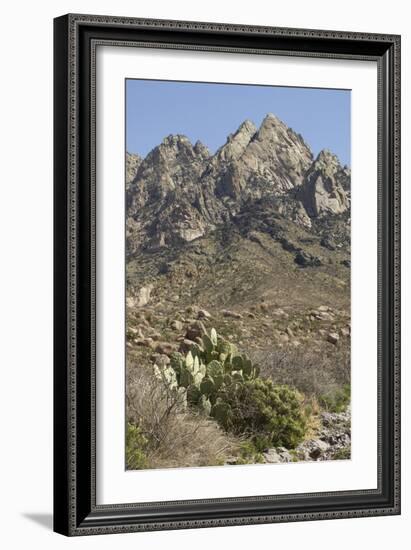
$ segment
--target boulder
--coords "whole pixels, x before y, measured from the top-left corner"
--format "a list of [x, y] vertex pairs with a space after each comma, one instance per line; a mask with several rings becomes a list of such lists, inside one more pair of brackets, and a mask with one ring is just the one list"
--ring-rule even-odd
[[243, 318], [242, 314], [239, 313], [231, 310], [223, 309], [221, 312], [224, 317], [228, 317], [236, 319], [241, 319]]
[[162, 354], [169, 355], [175, 351], [177, 351], [177, 345], [173, 343], [165, 342], [158, 342], [155, 347], [155, 351], [160, 354]]
[[183, 324], [182, 322], [178, 320], [174, 320], [173, 322], [172, 320], [170, 327], [177, 331], [181, 331], [183, 328]]
[[130, 307], [142, 307], [148, 304], [150, 300], [151, 294], [153, 289], [153, 285], [149, 284], [140, 288], [134, 295], [127, 298], [127, 305]]
[[197, 318], [200, 319], [211, 319], [212, 317], [210, 313], [207, 310], [203, 309], [199, 309], [197, 313]]
[[180, 342], [179, 351], [183, 353], [188, 353], [192, 347], [192, 346], [197, 344], [193, 341], [188, 339], [184, 339]]
[[270, 464], [279, 463], [283, 462], [280, 455], [277, 453], [276, 449], [272, 448], [262, 454], [266, 463]]
[[186, 331], [185, 338], [189, 340], [196, 340], [196, 338], [201, 338], [201, 336], [207, 332], [206, 329], [205, 325], [200, 320], [196, 320], [191, 323], [188, 327]]
[[153, 348], [154, 344], [154, 342], [152, 338], [139, 338], [134, 340], [134, 343], [139, 346]]
[[322, 264], [321, 259], [306, 252], [301, 250], [302, 251], [297, 252], [296, 256], [295, 257], [295, 263], [296, 263], [302, 267], [314, 267], [321, 266]]
[[337, 344], [339, 340], [339, 336], [338, 333], [334, 332], [332, 332], [327, 334], [327, 341], [332, 344], [336, 345]]

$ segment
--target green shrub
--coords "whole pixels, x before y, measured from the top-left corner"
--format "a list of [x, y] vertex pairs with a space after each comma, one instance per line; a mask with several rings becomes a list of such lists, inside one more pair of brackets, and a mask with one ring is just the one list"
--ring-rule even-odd
[[344, 447], [342, 448], [337, 450], [332, 458], [335, 460], [349, 460], [351, 457], [351, 448], [349, 447]]
[[136, 425], [131, 423], [127, 423], [126, 440], [126, 461], [127, 469], [143, 469], [147, 467], [147, 459], [146, 450], [148, 441], [142, 433], [141, 429]]
[[236, 464], [239, 465], [253, 464], [264, 463], [264, 458], [261, 452], [258, 451], [252, 441], [246, 439], [241, 445], [239, 451], [239, 455], [236, 461]]
[[350, 403], [351, 396], [350, 385], [345, 384], [342, 389], [338, 389], [334, 391], [320, 396], [319, 399], [319, 404], [329, 412], [338, 413], [345, 411], [347, 407]]
[[289, 448], [294, 448], [301, 442], [305, 434], [306, 426], [305, 417], [302, 408], [302, 396], [295, 390], [289, 386], [274, 385], [271, 381], [258, 378], [239, 384], [234, 384], [228, 388], [219, 397], [217, 412], [214, 406], [211, 413], [225, 429], [239, 435], [244, 435], [252, 440], [256, 451], [261, 453], [265, 448], [283, 446]]

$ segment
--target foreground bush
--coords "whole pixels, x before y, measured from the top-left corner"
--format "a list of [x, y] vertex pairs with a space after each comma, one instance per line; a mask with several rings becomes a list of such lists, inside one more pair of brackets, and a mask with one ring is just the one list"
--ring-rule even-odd
[[228, 430], [238, 435], [243, 434], [249, 437], [255, 444], [256, 448], [262, 450], [268, 447], [279, 447], [294, 448], [300, 443], [305, 435], [306, 425], [305, 417], [302, 410], [302, 396], [295, 390], [287, 386], [274, 385], [271, 380], [258, 379], [247, 381], [243, 384], [235, 384], [227, 388], [218, 399], [212, 410], [212, 415]]

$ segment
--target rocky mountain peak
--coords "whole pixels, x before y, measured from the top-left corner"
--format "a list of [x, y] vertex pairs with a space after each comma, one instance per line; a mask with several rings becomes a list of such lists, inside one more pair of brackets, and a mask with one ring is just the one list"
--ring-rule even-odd
[[287, 130], [287, 126], [277, 117], [273, 113], [268, 113], [264, 118], [262, 122], [258, 131], [257, 139], [262, 140], [267, 139], [267, 138], [271, 140], [278, 137]]
[[192, 241], [228, 222], [256, 202], [267, 199], [275, 212], [300, 226], [311, 229], [313, 219], [330, 215], [341, 214], [349, 208], [350, 170], [341, 166], [337, 157], [328, 150], [321, 151], [315, 160], [309, 147], [302, 137], [273, 114], [269, 112], [258, 129], [251, 120], [246, 120], [227, 139], [225, 143], [213, 156], [200, 140], [193, 145], [186, 136], [180, 134], [168, 136], [142, 160], [138, 155], [127, 155], [127, 232], [129, 240], [128, 249], [131, 253], [142, 247], [151, 248], [172, 246], [177, 243]]
[[226, 142], [216, 153], [216, 158], [221, 162], [230, 162], [239, 158], [244, 152], [257, 130], [257, 129], [251, 120], [245, 120], [239, 127], [235, 133], [229, 135]]

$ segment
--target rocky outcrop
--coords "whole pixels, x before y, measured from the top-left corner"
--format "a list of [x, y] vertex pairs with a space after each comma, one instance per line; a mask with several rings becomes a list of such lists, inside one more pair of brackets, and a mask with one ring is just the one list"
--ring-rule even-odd
[[127, 297], [127, 307], [133, 308], [146, 306], [149, 302], [153, 288], [153, 284], [149, 284], [149, 285], [141, 287], [141, 288], [134, 292], [134, 294]]
[[297, 199], [301, 201], [308, 215], [313, 218], [329, 214], [340, 214], [346, 211], [349, 207], [349, 198], [343, 186], [342, 181], [346, 184], [346, 174], [339, 163], [338, 158], [327, 150], [322, 150], [306, 174], [304, 183], [297, 194]]
[[136, 177], [138, 169], [142, 161], [142, 159], [138, 154], [126, 153], [126, 160], [125, 158], [126, 166], [126, 187], [128, 187]]

